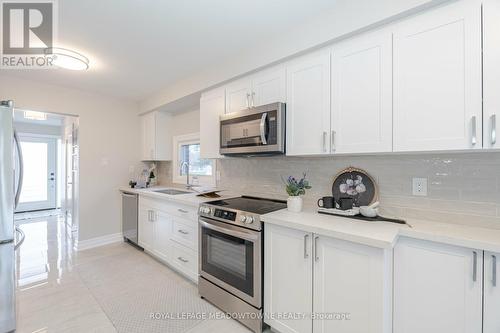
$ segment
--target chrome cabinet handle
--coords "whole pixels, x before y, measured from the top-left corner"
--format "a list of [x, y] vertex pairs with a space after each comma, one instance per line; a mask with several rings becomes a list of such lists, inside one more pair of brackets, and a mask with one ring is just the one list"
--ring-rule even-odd
[[19, 177], [15, 195], [15, 201], [14, 208], [17, 209], [19, 203], [24, 177], [24, 160], [21, 147], [19, 138], [17, 133], [18, 132], [14, 130], [14, 139], [19, 161]]
[[477, 252], [475, 251], [473, 251], [473, 272], [472, 276], [473, 282], [476, 282], [477, 280]]
[[323, 133], [323, 151], [326, 152], [327, 152], [326, 143], [327, 132], [325, 130]]
[[15, 244], [14, 249], [15, 250], [16, 250], [21, 246], [25, 239], [25, 234], [17, 225], [14, 230], [21, 235], [20, 240]]
[[335, 138], [336, 132], [337, 131], [333, 130], [331, 132], [331, 143], [332, 151], [333, 151], [337, 150], [335, 148]]
[[314, 249], [315, 261], [318, 261], [319, 259], [317, 248], [317, 241], [319, 238], [319, 236], [315, 236], [314, 239]]
[[186, 263], [190, 261], [182, 257], [181, 257], [176, 258], [182, 262]]
[[260, 132], [261, 140], [263, 145], [267, 145], [267, 141], [265, 133], [265, 127], [267, 115], [267, 113], [263, 113], [261, 117], [260, 124]]
[[495, 287], [496, 287], [497, 283], [497, 263], [496, 256], [494, 255], [492, 255], [492, 286]]
[[493, 147], [496, 143], [496, 114], [492, 115], [491, 115], [490, 119], [491, 125], [491, 144]]
[[185, 235], [189, 234], [190, 233], [184, 230], [180, 229], [179, 228], [178, 232]]
[[182, 213], [188, 213], [188, 211], [183, 209], [180, 209], [179, 207], [178, 211]]
[[255, 92], [252, 92], [251, 96], [252, 98], [251, 106], [252, 108], [255, 107], [255, 100], [254, 102], [255, 96]]
[[249, 101], [250, 95], [248, 92], [246, 95], [246, 105], [247, 109], [250, 108], [250, 103]]
[[304, 237], [304, 257], [306, 260], [309, 256], [308, 252], [307, 251], [307, 240], [309, 236], [309, 234], [305, 234]]
[[475, 146], [477, 143], [476, 122], [476, 116], [472, 116], [471, 121], [471, 142], [472, 146]]

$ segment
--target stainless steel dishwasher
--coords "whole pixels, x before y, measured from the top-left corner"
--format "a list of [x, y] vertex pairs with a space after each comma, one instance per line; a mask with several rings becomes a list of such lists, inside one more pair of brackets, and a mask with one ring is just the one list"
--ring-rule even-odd
[[138, 195], [133, 193], [122, 192], [122, 229], [124, 240], [134, 244], [134, 245], [139, 246], [138, 241]]

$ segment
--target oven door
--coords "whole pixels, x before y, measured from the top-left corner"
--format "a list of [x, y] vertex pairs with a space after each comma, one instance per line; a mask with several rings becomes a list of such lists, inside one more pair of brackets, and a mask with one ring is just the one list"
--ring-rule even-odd
[[199, 270], [200, 276], [208, 280], [236, 296], [256, 307], [261, 309], [262, 303], [262, 259], [261, 254], [262, 250], [261, 233], [259, 232], [200, 217], [199, 220], [199, 249], [200, 253], [199, 258]]

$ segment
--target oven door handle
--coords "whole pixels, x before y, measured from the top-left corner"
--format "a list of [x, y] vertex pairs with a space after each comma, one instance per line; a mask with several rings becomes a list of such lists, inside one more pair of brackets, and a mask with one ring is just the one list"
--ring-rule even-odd
[[200, 225], [205, 228], [220, 232], [228, 235], [240, 238], [246, 240], [254, 242], [258, 240], [259, 235], [254, 234], [249, 232], [233, 230], [228, 228], [218, 226], [204, 219], [200, 218], [199, 221]]

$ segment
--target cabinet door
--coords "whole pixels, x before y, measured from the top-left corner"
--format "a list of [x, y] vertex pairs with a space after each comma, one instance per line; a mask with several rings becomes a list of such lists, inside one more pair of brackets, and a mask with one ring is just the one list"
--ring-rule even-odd
[[225, 93], [224, 89], [218, 89], [203, 94], [200, 100], [200, 157], [205, 159], [212, 158], [220, 158], [219, 150], [220, 146], [220, 130], [219, 117], [225, 113]]
[[500, 273], [498, 262], [500, 258], [500, 253], [484, 252], [484, 316], [483, 333], [495, 333], [500, 332], [500, 283], [499, 279]]
[[385, 30], [355, 38], [339, 44], [332, 49], [332, 152], [340, 153], [388, 152], [392, 151], [392, 34]]
[[483, 2], [483, 104], [483, 132], [484, 136], [483, 141], [484, 148], [500, 148], [500, 142], [497, 137], [497, 124], [499, 120], [500, 112], [500, 94], [498, 93], [500, 90], [500, 35], [498, 32], [500, 29], [500, 2], [497, 0], [487, 0]]
[[152, 216], [154, 211], [148, 207], [144, 206], [140, 206], [139, 209], [138, 237], [138, 241], [140, 246], [146, 250], [152, 252], [154, 248], [154, 224]]
[[392, 310], [391, 306], [392, 286], [391, 282], [392, 272], [390, 268], [392, 261], [392, 255], [385, 257], [384, 250], [322, 236], [315, 235], [314, 242], [315, 255], [314, 270], [314, 300], [313, 309], [316, 314], [338, 313], [345, 316], [334, 320], [330, 318], [313, 320], [314, 324], [313, 331], [317, 333], [342, 332], [348, 333], [367, 332], [373, 333], [380, 332], [393, 332], [390, 318]]
[[169, 261], [170, 257], [171, 248], [170, 244], [170, 240], [172, 228], [172, 217], [164, 212], [159, 211], [155, 213], [155, 219], [154, 240], [154, 254], [165, 261]]
[[142, 160], [154, 160], [156, 153], [155, 149], [156, 133], [156, 112], [152, 112], [141, 116], [142, 148]]
[[321, 50], [290, 62], [287, 66], [287, 144], [287, 155], [314, 155], [330, 153], [330, 50]]
[[481, 333], [482, 327], [482, 286], [483, 258], [482, 251], [411, 239], [401, 238], [395, 248], [394, 253], [394, 333], [441, 333], [445, 332], [464, 333]]
[[394, 151], [464, 150], [482, 148], [481, 58], [481, 5], [474, 1], [459, 1], [433, 10], [406, 21], [395, 28], [394, 41]]
[[278, 102], [286, 102], [286, 71], [284, 65], [280, 65], [260, 72], [253, 76], [252, 85], [252, 95], [251, 106], [257, 106]]
[[[312, 234], [279, 226], [266, 224], [264, 235], [265, 240], [264, 281], [264, 312], [270, 316], [264, 320], [268, 325], [282, 333], [305, 333], [312, 332], [312, 321], [310, 317], [312, 310], [312, 248], [311, 244]], [[307, 318], [299, 319], [285, 319], [277, 316], [284, 313], [302, 313], [307, 314]]]
[[247, 109], [251, 107], [252, 82], [250, 77], [235, 81], [231, 83], [226, 86], [226, 108], [225, 112], [229, 113], [241, 111]]

